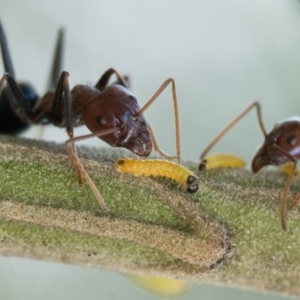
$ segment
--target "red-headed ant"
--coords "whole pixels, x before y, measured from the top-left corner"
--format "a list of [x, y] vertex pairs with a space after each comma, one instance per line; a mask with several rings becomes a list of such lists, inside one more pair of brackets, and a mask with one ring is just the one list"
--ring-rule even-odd
[[[152, 152], [152, 134], [143, 114], [170, 83], [172, 86], [172, 91], [175, 116], [176, 138], [177, 153], [176, 157], [179, 163], [181, 159], [180, 148], [178, 110], [175, 83], [172, 78], [167, 79], [149, 101], [141, 108], [136, 99], [129, 90], [123, 77], [115, 69], [108, 69], [101, 77], [95, 86], [83, 85], [76, 85], [71, 91], [69, 85], [69, 74], [65, 71], [61, 73], [60, 77], [56, 86], [55, 92], [50, 91], [37, 101], [31, 103], [26, 94], [15, 81], [14, 77], [7, 71], [0, 80], [0, 93], [6, 80], [13, 95], [9, 100], [10, 106], [18, 117], [26, 124], [52, 124], [59, 127], [66, 128], [69, 138], [65, 143], [77, 172], [78, 183], [82, 183], [82, 177], [86, 180], [97, 199], [101, 208], [105, 210], [106, 206], [102, 196], [79, 160], [74, 142], [94, 137], [98, 137], [113, 147], [122, 147], [127, 149], [139, 156], [146, 157]], [[74, 138], [73, 131], [74, 126], [84, 125], [93, 133]], [[109, 86], [109, 80], [114, 74], [118, 80]], [[157, 148], [154, 142], [153, 147]]]
[[[254, 102], [225, 127], [208, 145], [201, 154], [200, 159], [203, 159], [209, 151], [223, 136], [230, 129], [253, 108], [256, 108], [258, 117], [259, 125], [264, 135], [265, 139], [263, 144], [253, 159], [252, 164], [252, 170], [255, 174], [264, 167], [268, 165], [272, 165], [277, 166], [289, 163], [293, 164], [292, 172], [290, 173], [285, 186], [281, 200], [280, 207], [280, 212], [282, 228], [286, 230], [286, 225], [285, 216], [287, 196], [295, 174], [297, 165], [297, 160], [300, 159], [300, 117], [297, 116], [289, 118], [275, 125], [272, 131], [268, 135], [263, 124], [261, 114], [261, 108], [259, 103]], [[300, 199], [300, 193], [298, 193], [290, 206], [290, 208], [294, 207]]]

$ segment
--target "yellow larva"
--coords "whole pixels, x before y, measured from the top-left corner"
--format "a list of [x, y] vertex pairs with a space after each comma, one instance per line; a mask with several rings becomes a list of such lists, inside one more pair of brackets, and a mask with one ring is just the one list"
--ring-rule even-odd
[[164, 160], [157, 159], [147, 160], [140, 160], [128, 158], [123, 158], [121, 159], [117, 159], [116, 163], [116, 167], [119, 172], [131, 173], [136, 176], [157, 176], [166, 177], [172, 179], [182, 185], [188, 192], [193, 193], [197, 191], [198, 189], [199, 178], [194, 175], [191, 171], [184, 167], [173, 162]]
[[[290, 163], [283, 165], [281, 168], [286, 175], [287, 173], [288, 177], [291, 173], [293, 169], [293, 163]], [[299, 169], [296, 169], [296, 171], [294, 175], [296, 177], [300, 176], [299, 175]]]
[[240, 168], [245, 167], [246, 164], [245, 161], [238, 157], [233, 155], [227, 154], [219, 154], [215, 155], [212, 155], [207, 157], [200, 162], [198, 168], [200, 170], [208, 170], [223, 167], [233, 167]]
[[145, 290], [150, 293], [163, 297], [176, 297], [184, 294], [188, 289], [190, 284], [185, 281], [176, 279], [150, 276], [132, 275], [126, 275], [135, 285]]

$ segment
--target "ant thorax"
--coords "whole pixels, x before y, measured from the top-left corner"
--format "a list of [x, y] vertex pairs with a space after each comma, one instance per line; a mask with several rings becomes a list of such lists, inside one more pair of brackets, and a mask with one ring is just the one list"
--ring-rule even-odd
[[72, 100], [72, 107], [73, 119], [82, 119], [82, 112], [83, 108], [89, 100], [98, 95], [101, 93], [99, 90], [92, 86], [84, 85], [77, 85], [71, 90]]

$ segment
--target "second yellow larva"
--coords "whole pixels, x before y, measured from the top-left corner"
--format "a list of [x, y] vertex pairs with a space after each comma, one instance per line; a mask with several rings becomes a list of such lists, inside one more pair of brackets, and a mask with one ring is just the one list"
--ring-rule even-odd
[[[291, 173], [293, 169], [293, 163], [290, 163], [283, 165], [281, 168], [284, 173], [289, 176]], [[296, 171], [294, 175], [296, 177], [300, 176], [299, 175], [299, 169], [296, 169]]]
[[159, 159], [145, 160], [140, 160], [128, 158], [116, 159], [116, 167], [118, 171], [123, 172], [130, 173], [136, 176], [157, 176], [166, 177], [172, 179], [182, 185], [187, 191], [191, 193], [195, 193], [198, 189], [199, 178], [194, 175], [191, 171], [181, 165], [177, 164], [173, 162]]
[[245, 167], [246, 164], [244, 160], [243, 160], [237, 156], [229, 154], [219, 154], [215, 155], [212, 155], [207, 157], [200, 162], [198, 168], [200, 170], [208, 170], [223, 167], [233, 167], [240, 168]]

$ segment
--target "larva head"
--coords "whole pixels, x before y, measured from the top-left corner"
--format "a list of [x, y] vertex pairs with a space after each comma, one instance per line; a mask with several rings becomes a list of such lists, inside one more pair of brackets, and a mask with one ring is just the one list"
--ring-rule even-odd
[[139, 156], [146, 157], [152, 152], [152, 142], [146, 121], [143, 115], [138, 115], [140, 108], [135, 97], [125, 88], [120, 85], [116, 84], [107, 87], [98, 95], [90, 99], [85, 105], [82, 112], [82, 117], [85, 124], [91, 132], [99, 132], [105, 129], [117, 128], [120, 129], [112, 133], [98, 137], [113, 147], [122, 147], [127, 149]]
[[252, 162], [252, 171], [255, 173], [265, 166], [270, 165], [281, 165], [292, 161], [279, 150], [275, 147], [278, 146], [283, 150], [296, 158], [300, 158], [300, 117], [293, 117], [279, 124], [275, 125], [274, 129], [266, 136], [264, 143], [255, 156]]
[[122, 172], [124, 168], [125, 160], [123, 159], [117, 159], [115, 163], [115, 164], [117, 171], [118, 171]]
[[194, 193], [198, 190], [198, 186], [199, 180], [196, 176], [193, 175], [189, 175], [186, 182], [187, 184], [187, 191], [190, 193]]
[[207, 170], [206, 169], [207, 161], [208, 160], [204, 159], [199, 163], [198, 168], [198, 170], [203, 171]]

